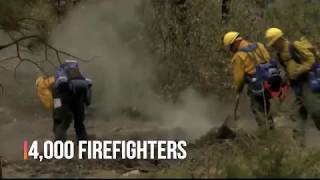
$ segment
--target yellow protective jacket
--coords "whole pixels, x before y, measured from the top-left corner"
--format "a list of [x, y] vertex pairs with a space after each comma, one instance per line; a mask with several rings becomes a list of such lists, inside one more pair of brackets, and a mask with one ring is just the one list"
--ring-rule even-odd
[[309, 49], [313, 48], [311, 44], [305, 39], [303, 38], [298, 41], [294, 41], [293, 45], [301, 56], [300, 63], [296, 62], [291, 56], [289, 50], [289, 46], [290, 42], [286, 41], [282, 52], [279, 53], [280, 58], [279, 59], [281, 63], [284, 67], [287, 73], [287, 75], [290, 80], [294, 80], [298, 79], [300, 75], [304, 74], [309, 71], [314, 63], [315, 63], [316, 59], [314, 53]]
[[55, 78], [51, 76], [49, 77], [48, 77], [41, 76], [37, 78], [36, 83], [36, 91], [39, 98], [42, 103], [47, 109], [52, 110], [53, 106], [53, 100], [51, 88], [55, 81]]
[[[268, 52], [262, 43], [257, 43], [258, 47], [255, 52], [251, 52], [249, 53], [241, 51], [236, 52], [233, 57], [231, 63], [232, 61], [233, 79], [233, 87], [236, 92], [241, 92], [244, 86], [245, 82], [245, 78], [246, 74], [251, 75], [255, 74], [256, 70], [256, 64], [259, 63], [269, 62], [270, 60], [270, 56]], [[240, 44], [238, 49], [242, 49], [245, 48], [251, 44], [251, 43], [245, 40], [241, 40]]]

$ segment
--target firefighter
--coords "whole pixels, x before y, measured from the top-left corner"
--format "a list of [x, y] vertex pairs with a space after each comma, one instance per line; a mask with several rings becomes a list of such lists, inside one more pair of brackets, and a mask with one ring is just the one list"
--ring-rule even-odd
[[85, 106], [89, 106], [91, 102], [91, 88], [92, 84], [90, 79], [85, 78], [81, 73], [79, 69], [78, 62], [73, 60], [67, 60], [57, 68], [55, 78], [55, 83], [52, 89], [53, 101], [53, 115], [54, 125], [53, 129], [55, 137], [55, 140], [59, 140], [66, 141], [66, 133], [69, 126], [73, 118], [74, 122], [74, 126], [76, 134], [78, 140], [87, 140], [87, 134], [86, 129], [84, 125], [85, 115]]
[[301, 144], [299, 145], [304, 145], [305, 123], [307, 119], [309, 114], [310, 114], [319, 130], [320, 126], [319, 127], [320, 114], [320, 95], [319, 90], [320, 84], [317, 78], [318, 77], [310, 76], [310, 72], [314, 72], [314, 75], [319, 76], [319, 73], [315, 72], [318, 70], [320, 73], [319, 65], [316, 61], [317, 56], [318, 58], [318, 53], [309, 41], [304, 37], [297, 41], [291, 42], [285, 38], [282, 30], [278, 28], [270, 28], [266, 30], [265, 37], [267, 40], [267, 46], [272, 47], [277, 53], [278, 58], [280, 63], [284, 68], [289, 79], [290, 85], [294, 91], [295, 97], [295, 101], [293, 109], [295, 109], [294, 114], [291, 118], [296, 122], [296, 126], [293, 131], [294, 131], [294, 138]]
[[[233, 87], [236, 93], [236, 94], [240, 94], [243, 89], [245, 84], [248, 84], [247, 93], [250, 98], [251, 109], [255, 117], [258, 127], [262, 128], [273, 129], [274, 125], [273, 119], [270, 113], [270, 103], [269, 101], [272, 96], [278, 96], [278, 93], [274, 94], [274, 92], [281, 92], [281, 81], [280, 72], [275, 64], [270, 63], [270, 57], [268, 52], [262, 43], [252, 43], [242, 38], [238, 32], [232, 32], [225, 33], [224, 39], [223, 37], [224, 45], [233, 55], [231, 62], [232, 66], [233, 76]], [[260, 70], [274, 70], [279, 73], [270, 74], [270, 77], [265, 77], [266, 79], [259, 79], [257, 76], [257, 65], [261, 64]], [[266, 87], [267, 83], [269, 86], [267, 91]]]

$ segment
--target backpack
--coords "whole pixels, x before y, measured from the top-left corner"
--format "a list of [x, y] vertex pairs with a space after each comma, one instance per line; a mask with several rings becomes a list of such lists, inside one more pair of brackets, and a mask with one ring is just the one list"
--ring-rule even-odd
[[88, 106], [91, 102], [91, 88], [92, 84], [91, 80], [84, 77], [81, 73], [77, 62], [75, 61], [66, 61], [66, 62], [62, 64], [57, 68], [56, 73], [56, 81], [54, 87], [54, 88], [59, 89], [62, 91], [67, 91], [73, 93], [74, 95], [79, 94], [84, 94], [85, 96], [85, 101]]
[[40, 100], [44, 107], [48, 109], [48, 110], [52, 110], [53, 106], [53, 98], [51, 90], [51, 86], [54, 84], [55, 80], [55, 78], [51, 76], [50, 77], [40, 76], [36, 79], [36, 92]]
[[[317, 51], [311, 43], [304, 37], [300, 39], [299, 43], [300, 43], [310, 51], [315, 56], [316, 60], [316, 61], [311, 68], [307, 75], [307, 77], [308, 85], [313, 92], [320, 92], [320, 65], [319, 61], [320, 59], [318, 51]], [[292, 59], [297, 63], [301, 64], [303, 59], [303, 57], [301, 54], [294, 45], [294, 44], [289, 43], [289, 53]]]
[[320, 92], [320, 63], [315, 63], [312, 67], [308, 75], [308, 84], [312, 91], [316, 92]]
[[[262, 95], [265, 93], [265, 89], [272, 97], [278, 96], [281, 92], [282, 77], [281, 76], [280, 70], [277, 64], [273, 61], [269, 62], [264, 62], [258, 63], [257, 61], [256, 68], [256, 72], [254, 76], [248, 76], [249, 82], [249, 87], [254, 94], [258, 95]], [[258, 47], [258, 43], [253, 43], [247, 47], [239, 50], [247, 53], [254, 52], [256, 51]]]

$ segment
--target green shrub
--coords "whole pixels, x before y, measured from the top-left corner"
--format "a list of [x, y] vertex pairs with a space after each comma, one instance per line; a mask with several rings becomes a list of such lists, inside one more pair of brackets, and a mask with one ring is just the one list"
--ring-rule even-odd
[[231, 56], [222, 48], [222, 37], [227, 31], [234, 30], [238, 31], [245, 37], [252, 41], [258, 41], [265, 42], [264, 35], [266, 29], [273, 26], [281, 28], [292, 41], [303, 35], [307, 35], [315, 44], [319, 44], [318, 33], [320, 24], [316, 22], [320, 16], [320, 1], [314, 1], [297, 0], [293, 1], [273, 0], [258, 0], [254, 1], [238, 0], [237, 1], [231, 0], [230, 9], [230, 20], [226, 23], [222, 23], [221, 14], [221, 1], [203, 0], [199, 0], [195, 1], [191, 0], [166, 0], [162, 1], [156, 0], [151, 1], [144, 1], [143, 6], [145, 10], [141, 11], [143, 14], [147, 38], [153, 53], [159, 57], [159, 66], [158, 71], [159, 82], [162, 89], [161, 93], [176, 95], [187, 87], [191, 86], [203, 93], [213, 93], [225, 95], [230, 94], [230, 70], [228, 66]]

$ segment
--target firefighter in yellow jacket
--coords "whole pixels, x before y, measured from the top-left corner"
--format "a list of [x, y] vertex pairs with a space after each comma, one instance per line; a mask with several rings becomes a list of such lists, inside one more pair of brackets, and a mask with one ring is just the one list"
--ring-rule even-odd
[[265, 36], [267, 40], [267, 45], [273, 48], [277, 52], [278, 58], [285, 70], [290, 82], [290, 86], [291, 86], [294, 92], [296, 97], [295, 104], [296, 112], [291, 118], [298, 123], [294, 131], [294, 135], [303, 145], [304, 141], [304, 126], [309, 114], [311, 115], [318, 129], [320, 128], [319, 124], [320, 116], [320, 93], [312, 91], [308, 84], [309, 73], [316, 62], [317, 53], [310, 42], [306, 38], [302, 38], [298, 41], [291, 42], [284, 38], [284, 34], [281, 29], [275, 28], [270, 28], [266, 30]]
[[61, 64], [57, 67], [55, 76], [39, 76], [36, 81], [36, 87], [38, 96], [43, 105], [50, 111], [52, 112], [53, 118], [53, 131], [55, 136], [55, 140], [65, 141], [67, 137], [67, 131], [73, 119], [74, 121], [74, 126], [76, 134], [78, 140], [87, 140], [87, 134], [86, 129], [84, 124], [85, 116], [85, 108], [91, 104], [91, 89], [92, 85], [91, 80], [83, 76], [79, 68], [78, 61], [74, 60], [67, 60]]
[[[270, 57], [268, 52], [265, 48], [263, 44], [259, 43], [253, 43], [249, 42], [241, 37], [238, 32], [229, 32], [225, 34], [223, 41], [224, 41], [224, 46], [228, 48], [233, 54], [233, 57], [231, 61], [233, 74], [233, 87], [236, 93], [240, 94], [243, 89], [245, 84], [248, 84], [248, 94], [250, 98], [251, 106], [252, 111], [255, 117], [257, 123], [259, 127], [265, 127], [266, 123], [268, 128], [272, 129], [274, 124], [272, 117], [270, 114], [270, 105], [269, 101], [270, 97], [267, 93], [263, 93], [257, 92], [261, 90], [255, 88], [255, 83], [252, 82], [255, 78], [256, 70], [256, 65], [259, 63], [266, 63], [270, 61]], [[256, 48], [255, 48], [250, 51], [246, 51], [242, 49], [250, 48], [253, 44], [256, 44]]]

